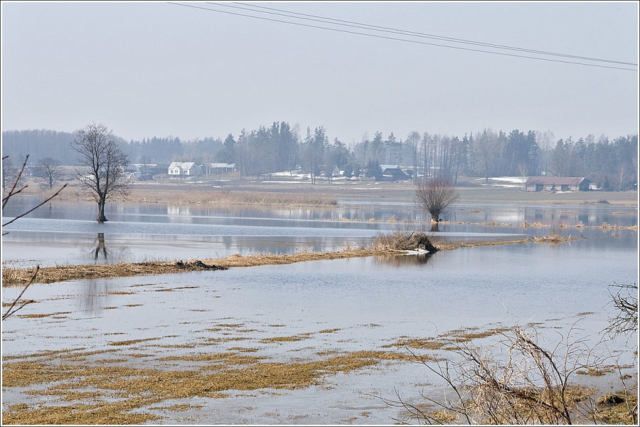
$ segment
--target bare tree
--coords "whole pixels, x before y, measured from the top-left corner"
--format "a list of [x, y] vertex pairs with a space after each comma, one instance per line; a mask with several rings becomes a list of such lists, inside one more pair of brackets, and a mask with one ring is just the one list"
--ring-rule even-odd
[[459, 197], [453, 185], [447, 180], [442, 178], [424, 179], [419, 182], [415, 191], [416, 202], [420, 208], [430, 213], [432, 222], [437, 223], [440, 219], [440, 215], [451, 205], [457, 201]]
[[111, 131], [101, 124], [91, 124], [77, 132], [72, 148], [80, 154], [80, 165], [88, 168], [89, 172], [78, 171], [78, 177], [82, 186], [91, 194], [98, 205], [97, 222], [102, 223], [107, 221], [104, 212], [106, 201], [117, 194], [126, 194], [130, 183], [126, 178], [123, 168], [128, 165], [127, 157], [111, 138]]
[[421, 138], [419, 132], [415, 131], [411, 131], [407, 137], [406, 142], [410, 148], [413, 171], [413, 183], [417, 185], [418, 179], [418, 153], [419, 143]]
[[59, 162], [57, 160], [50, 157], [42, 158], [38, 163], [37, 172], [37, 176], [45, 181], [48, 185], [51, 190], [54, 184], [59, 181], [62, 175], [62, 169]]

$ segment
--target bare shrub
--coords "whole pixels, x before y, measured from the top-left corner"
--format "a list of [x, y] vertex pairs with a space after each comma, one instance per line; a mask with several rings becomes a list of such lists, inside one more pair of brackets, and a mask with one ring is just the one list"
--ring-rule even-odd
[[415, 192], [416, 202], [420, 208], [430, 213], [432, 221], [437, 222], [440, 220], [440, 215], [451, 205], [457, 201], [459, 197], [453, 185], [448, 180], [440, 178], [435, 178], [418, 182]]
[[619, 335], [631, 335], [637, 333], [638, 329], [638, 283], [630, 285], [621, 285], [615, 284], [611, 286], [619, 289], [615, 294], [610, 291], [612, 302], [619, 313], [614, 318], [610, 319], [610, 324], [604, 331], [612, 336]]
[[594, 400], [590, 397], [596, 392], [585, 387], [570, 385], [570, 378], [580, 370], [603, 364], [603, 359], [597, 359], [590, 348], [581, 340], [572, 340], [571, 335], [573, 329], [550, 350], [538, 344], [537, 331], [533, 329], [528, 331], [516, 326], [509, 331], [501, 334], [501, 338], [496, 344], [482, 348], [475, 347], [467, 343], [460, 343], [455, 352], [460, 360], [420, 361], [430, 371], [445, 382], [447, 392], [442, 400], [422, 393], [423, 403], [413, 404], [402, 399], [398, 393], [397, 401], [386, 401], [391, 405], [404, 407], [407, 417], [399, 422], [413, 421], [424, 424], [442, 424], [444, 419], [448, 424], [453, 421], [471, 424], [568, 424], [587, 421], [597, 422]]
[[391, 234], [381, 234], [375, 237], [373, 243], [373, 248], [380, 250], [406, 250], [423, 249], [429, 251], [430, 253], [434, 253], [438, 250], [431, 242], [427, 233], [411, 231], [398, 230]]

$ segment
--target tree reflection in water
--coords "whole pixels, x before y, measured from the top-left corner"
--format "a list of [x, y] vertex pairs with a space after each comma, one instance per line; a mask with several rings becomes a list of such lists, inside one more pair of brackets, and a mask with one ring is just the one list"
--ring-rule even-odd
[[108, 255], [105, 243], [104, 237], [104, 233], [98, 233], [97, 239], [93, 241], [93, 245], [97, 247], [95, 247], [94, 256], [94, 260], [97, 261], [99, 257], [101, 250], [105, 261], [107, 261]]
[[129, 246], [130, 241], [125, 239], [125, 243], [118, 244], [117, 238], [115, 243], [111, 240], [110, 240], [108, 249], [104, 233], [98, 233], [96, 237], [88, 248], [81, 249], [85, 256], [91, 257], [95, 263], [107, 263], [128, 262], [132, 262], [134, 257]]

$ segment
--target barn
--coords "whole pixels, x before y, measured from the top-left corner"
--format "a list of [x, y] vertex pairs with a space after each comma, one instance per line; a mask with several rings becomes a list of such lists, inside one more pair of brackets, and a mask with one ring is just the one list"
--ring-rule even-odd
[[550, 191], [588, 191], [590, 182], [589, 180], [583, 177], [529, 177], [525, 183], [525, 191], [529, 192]]

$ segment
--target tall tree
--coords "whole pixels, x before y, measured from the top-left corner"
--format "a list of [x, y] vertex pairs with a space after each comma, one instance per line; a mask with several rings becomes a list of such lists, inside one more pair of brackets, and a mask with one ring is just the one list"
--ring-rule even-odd
[[316, 177], [320, 172], [321, 161], [323, 161], [325, 149], [328, 143], [328, 139], [324, 127], [322, 127], [315, 128], [313, 136], [311, 133], [310, 128], [307, 129], [307, 137], [305, 138], [304, 149], [304, 158], [306, 169], [310, 172], [312, 185], [316, 183]]
[[406, 141], [406, 145], [410, 146], [410, 155], [411, 163], [413, 170], [413, 181], [415, 185], [417, 182], [418, 176], [418, 149], [419, 143], [421, 138], [419, 132], [413, 131], [408, 134]]
[[86, 170], [77, 172], [79, 180], [84, 189], [91, 194], [98, 205], [97, 222], [102, 223], [107, 221], [104, 211], [106, 201], [115, 195], [126, 193], [130, 184], [124, 173], [124, 169], [128, 164], [127, 156], [121, 152], [117, 144], [111, 139], [112, 133], [107, 127], [101, 124], [90, 124], [77, 132], [72, 147], [79, 155], [80, 159], [79, 164]]
[[234, 163], [235, 159], [235, 151], [234, 153], [236, 142], [231, 132], [226, 138], [224, 142], [224, 147], [222, 150], [218, 151], [216, 155], [216, 159], [221, 162], [228, 163]]

